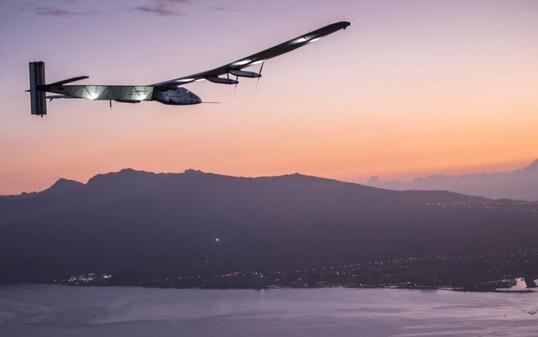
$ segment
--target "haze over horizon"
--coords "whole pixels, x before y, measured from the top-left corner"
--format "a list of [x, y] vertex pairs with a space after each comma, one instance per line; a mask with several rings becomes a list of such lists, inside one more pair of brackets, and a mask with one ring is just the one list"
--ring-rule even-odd
[[[393, 179], [405, 179], [437, 173], [452, 174], [508, 171], [525, 166], [537, 158], [538, 138], [538, 2], [534, 1], [380, 1], [215, 1], [211, 0], [173, 1], [146, 0], [130, 1], [7, 1], [0, 2], [0, 44], [0, 101], [0, 195], [41, 190], [51, 185], [59, 176], [83, 181], [98, 173], [116, 171], [128, 167], [155, 172], [177, 172], [189, 168], [238, 176], [276, 175], [295, 172], [350, 181], [366, 180], [370, 175]], [[166, 80], [217, 66], [335, 21], [348, 20], [354, 23], [354, 27], [267, 63], [258, 90], [255, 81], [241, 80], [235, 100], [232, 88], [204, 82], [186, 86], [207, 101], [221, 101], [216, 105], [173, 107], [153, 103], [129, 104], [114, 103], [111, 111], [106, 103], [75, 100], [49, 103], [49, 115], [41, 119], [29, 114], [27, 62], [45, 60], [47, 82], [79, 75], [89, 75], [88, 84], [143, 84]]]
[[447, 191], [472, 196], [484, 197], [490, 199], [506, 199], [532, 201], [538, 201], [538, 158], [530, 163], [512, 170], [489, 172], [478, 171], [459, 175], [452, 175], [436, 174], [417, 177], [411, 180], [392, 180], [377, 176], [372, 176], [367, 180], [363, 181], [342, 179], [310, 175], [299, 172], [287, 172], [271, 175], [237, 175], [205, 171], [194, 168], [187, 168], [183, 170], [169, 171], [151, 171], [128, 167], [115, 171], [97, 172], [87, 179], [79, 180], [68, 177], [60, 177], [55, 180], [40, 190], [2, 195], [0, 197], [10, 197], [29, 193], [44, 192], [59, 189], [78, 187], [89, 184], [96, 178], [108, 175], [138, 173], [146, 173], [152, 175], [176, 175], [189, 174], [193, 172], [213, 176], [240, 178], [276, 178], [290, 176], [298, 176], [328, 180], [384, 189], [398, 191]]

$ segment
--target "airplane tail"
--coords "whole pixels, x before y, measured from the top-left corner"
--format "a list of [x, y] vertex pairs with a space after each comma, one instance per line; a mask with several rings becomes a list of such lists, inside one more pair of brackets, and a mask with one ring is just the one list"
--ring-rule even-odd
[[46, 92], [41, 89], [42, 86], [45, 85], [45, 66], [44, 62], [40, 61], [30, 62], [29, 65], [30, 91], [31, 101], [31, 114], [36, 115], [42, 116], [47, 114], [46, 97]]

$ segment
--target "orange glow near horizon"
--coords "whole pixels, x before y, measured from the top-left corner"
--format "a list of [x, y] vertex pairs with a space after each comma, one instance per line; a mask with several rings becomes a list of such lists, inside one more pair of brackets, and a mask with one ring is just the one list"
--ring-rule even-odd
[[[332, 3], [317, 1], [288, 5], [284, 2], [247, 4], [242, 12], [221, 12], [213, 17], [194, 11], [177, 22], [170, 18], [144, 17], [122, 12], [78, 18], [29, 18], [18, 12], [9, 19], [3, 10], [1, 30], [20, 33], [0, 36], [1, 45], [13, 46], [11, 50], [1, 50], [0, 99], [3, 105], [0, 127], [0, 195], [45, 189], [61, 176], [84, 182], [95, 174], [130, 168], [158, 172], [180, 172], [188, 168], [239, 176], [277, 175], [296, 172], [351, 181], [363, 181], [372, 176], [403, 179], [430, 174], [459, 174], [477, 171], [502, 171], [523, 167], [538, 156], [538, 2], [529, 1], [486, 1], [406, 2], [341, 1]], [[39, 58], [46, 60], [48, 81], [86, 74], [94, 75], [88, 84], [151, 83], [193, 73], [233, 60], [341, 18], [356, 24], [304, 48], [267, 62], [258, 89], [255, 80], [242, 79], [235, 100], [232, 87], [202, 82], [186, 86], [205, 100], [222, 103], [185, 107], [164, 106], [154, 102], [134, 105], [114, 103], [111, 111], [107, 102], [70, 100], [48, 103], [49, 115], [43, 118], [30, 117], [27, 93], [27, 62]], [[95, 36], [86, 36], [83, 49], [77, 35], [63, 34], [64, 24], [75, 25], [73, 29], [86, 30], [99, 22]], [[275, 26], [271, 15], [247, 19], [248, 13], [278, 12], [287, 7], [280, 26]], [[35, 44], [27, 43], [47, 19], [51, 26]], [[143, 19], [149, 30], [132, 37], [129, 27]], [[184, 30], [182, 44], [170, 43]], [[90, 58], [79, 49], [93, 50]], [[110, 54], [124, 61], [111, 62]], [[119, 15], [127, 27], [117, 25]], [[244, 30], [256, 23], [257, 31]], [[116, 42], [120, 36], [124, 39], [120, 47]], [[103, 30], [112, 36], [103, 38]]]

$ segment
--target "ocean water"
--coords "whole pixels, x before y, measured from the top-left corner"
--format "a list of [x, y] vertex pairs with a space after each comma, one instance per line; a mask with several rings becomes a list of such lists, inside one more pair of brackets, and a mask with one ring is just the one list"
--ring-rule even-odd
[[191, 336], [195, 337], [299, 336], [310, 337], [325, 336], [497, 336], [538, 337], [538, 293], [474, 293], [437, 290], [357, 289], [332, 288], [322, 289], [283, 289], [259, 291], [253, 290], [203, 290], [151, 289], [132, 287], [76, 287], [45, 285], [0, 286], [0, 336], [50, 337], [141, 336], [163, 337]]

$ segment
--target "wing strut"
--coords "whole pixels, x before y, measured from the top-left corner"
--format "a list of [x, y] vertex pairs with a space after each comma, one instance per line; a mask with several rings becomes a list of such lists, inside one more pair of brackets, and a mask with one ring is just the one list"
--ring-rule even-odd
[[238, 82], [238, 76], [236, 76], [236, 82], [234, 86], [234, 100], [236, 97]]
[[262, 73], [265, 61], [264, 60], [261, 64], [259, 71], [259, 75], [260, 75], [257, 79], [256, 88], [256, 92], [258, 89], [259, 83], [262, 76]]

